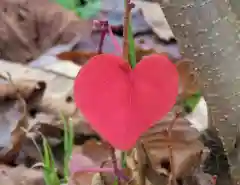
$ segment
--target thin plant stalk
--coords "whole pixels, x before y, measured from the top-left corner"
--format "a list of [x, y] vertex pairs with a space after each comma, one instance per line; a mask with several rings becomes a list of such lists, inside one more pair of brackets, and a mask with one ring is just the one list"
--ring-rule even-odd
[[102, 49], [103, 51], [103, 44], [105, 39], [106, 33], [107, 35], [107, 31], [108, 30], [104, 29], [101, 34], [101, 36], [98, 48], [98, 54], [102, 54], [103, 53]]
[[136, 65], [136, 57], [135, 46], [133, 34], [131, 22], [132, 20], [132, 16], [129, 16], [128, 32], [128, 36], [129, 48], [129, 62], [132, 68], [134, 68]]
[[[123, 54], [122, 52], [123, 58], [127, 61], [129, 61], [129, 52], [128, 39], [129, 34], [128, 30], [129, 26], [129, 16], [131, 8], [130, 7], [130, 1], [128, 0], [126, 0], [124, 1], [125, 5], [124, 19], [123, 36]], [[117, 171], [119, 171], [117, 165], [117, 161], [115, 152], [115, 148], [111, 146], [110, 147], [111, 155], [114, 171], [116, 176], [117, 176], [117, 180], [115, 181], [114, 185], [120, 185], [120, 177], [118, 177], [117, 175]]]
[[121, 184], [119, 174], [118, 176], [119, 172], [118, 174], [119, 171], [117, 163], [117, 160], [115, 152], [115, 148], [110, 145], [110, 150], [112, 161], [114, 172], [117, 178], [117, 179], [114, 184], [119, 185]]
[[[176, 180], [175, 169], [175, 165], [173, 153], [173, 149], [171, 144], [168, 145], [169, 153], [169, 159], [171, 172], [169, 180], [169, 185], [176, 185]], [[175, 117], [170, 124], [167, 131], [168, 135], [169, 142], [171, 140], [172, 136], [172, 129], [175, 123], [179, 116], [179, 113], [176, 113]]]
[[128, 40], [128, 32], [129, 22], [130, 6], [130, 1], [128, 0], [124, 0], [125, 4], [124, 20], [123, 36], [124, 37], [123, 42], [123, 57], [127, 62], [128, 60], [129, 48], [128, 43], [129, 45]]
[[94, 21], [99, 24], [101, 24], [99, 25], [103, 28], [102, 29], [100, 40], [98, 47], [98, 54], [102, 54], [103, 52], [103, 46], [106, 35], [108, 33], [113, 44], [116, 50], [121, 54], [122, 54], [122, 49], [119, 44], [117, 40], [115, 38], [112, 31], [112, 26], [106, 21]]
[[112, 31], [112, 28], [109, 24], [108, 26], [108, 33], [115, 48], [115, 50], [117, 50], [121, 55], [122, 53], [122, 49], [114, 35]]

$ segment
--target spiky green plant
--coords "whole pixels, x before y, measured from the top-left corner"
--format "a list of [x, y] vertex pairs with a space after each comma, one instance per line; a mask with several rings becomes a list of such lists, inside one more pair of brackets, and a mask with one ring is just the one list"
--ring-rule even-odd
[[69, 174], [69, 170], [68, 165], [72, 155], [73, 145], [74, 134], [73, 129], [73, 125], [71, 119], [70, 119], [67, 121], [65, 117], [62, 114], [61, 116], [61, 120], [63, 121], [64, 125], [64, 176], [66, 183], [68, 180]]
[[60, 179], [58, 177], [55, 166], [54, 158], [50, 147], [48, 143], [46, 138], [44, 136], [43, 138], [43, 154], [44, 172], [44, 178], [47, 185], [60, 185]]
[[[44, 178], [47, 185], [61, 185], [60, 180], [57, 173], [56, 168], [54, 157], [51, 149], [48, 143], [46, 138], [43, 136], [42, 135], [43, 139], [43, 157], [42, 155], [44, 166]], [[69, 170], [68, 165], [71, 158], [73, 146], [73, 141], [74, 135], [73, 128], [71, 120], [67, 121], [65, 117], [61, 114], [61, 119], [64, 125], [64, 181], [67, 182], [68, 182], [69, 174]]]

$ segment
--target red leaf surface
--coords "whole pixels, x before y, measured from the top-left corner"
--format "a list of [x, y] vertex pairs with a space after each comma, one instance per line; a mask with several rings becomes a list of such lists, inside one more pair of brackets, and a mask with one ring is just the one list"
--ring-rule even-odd
[[127, 150], [134, 146], [136, 141], [140, 135], [144, 132], [155, 122], [167, 114], [175, 103], [178, 92], [178, 73], [176, 68], [166, 56], [162, 55], [150, 55], [141, 60], [134, 69], [130, 68], [129, 64], [120, 57], [109, 54], [101, 54], [92, 58], [83, 66], [75, 80], [74, 89], [74, 96], [77, 107], [78, 107], [94, 129], [106, 140], [115, 147], [122, 150]]

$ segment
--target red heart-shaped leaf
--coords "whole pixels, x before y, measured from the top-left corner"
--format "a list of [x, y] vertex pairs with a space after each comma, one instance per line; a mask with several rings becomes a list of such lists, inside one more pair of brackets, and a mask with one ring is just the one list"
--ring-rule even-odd
[[174, 64], [173, 65], [165, 55], [153, 55], [145, 57], [137, 65], [133, 70], [130, 68], [129, 64], [120, 57], [109, 54], [101, 54], [90, 59], [87, 64], [83, 66], [75, 80], [74, 89], [74, 96], [76, 104], [93, 128], [95, 130], [106, 140], [115, 147], [123, 150], [127, 150], [134, 146], [136, 141], [140, 135], [144, 132], [155, 122], [167, 114], [175, 103], [178, 92], [178, 73]]

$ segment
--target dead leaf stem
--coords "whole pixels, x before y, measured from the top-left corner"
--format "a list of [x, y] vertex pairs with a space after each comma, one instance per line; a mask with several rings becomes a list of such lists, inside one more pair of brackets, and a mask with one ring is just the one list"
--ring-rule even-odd
[[[169, 158], [171, 173], [169, 177], [169, 183], [167, 184], [172, 185], [176, 185], [176, 179], [175, 168], [174, 159], [173, 152], [173, 148], [171, 144], [171, 142], [168, 146], [169, 152]], [[180, 114], [178, 113], [176, 113], [175, 117], [170, 124], [167, 130], [168, 135], [168, 139], [171, 140], [172, 136], [172, 129], [174, 125]]]
[[100, 41], [98, 46], [98, 50], [97, 52], [98, 54], [102, 54], [103, 52], [103, 46], [106, 35], [108, 31], [108, 25], [109, 27], [108, 21], [100, 21], [99, 24], [100, 22], [100, 27], [104, 28], [101, 30], [101, 34]]
[[138, 176], [139, 174], [138, 181], [139, 185], [145, 185], [146, 171], [145, 172], [146, 168], [146, 156], [145, 151], [143, 147], [143, 143], [142, 145], [141, 141], [137, 141], [136, 147], [137, 151], [137, 155], [138, 167]]
[[104, 53], [103, 52], [103, 50], [102, 52], [103, 48], [103, 45], [104, 41], [107, 31], [105, 30], [103, 30], [101, 34], [101, 36], [98, 48], [98, 54]]
[[118, 174], [119, 170], [118, 168], [116, 154], [115, 153], [115, 149], [112, 145], [108, 145], [111, 147], [109, 147], [110, 149], [110, 153], [111, 157], [114, 170], [114, 172], [117, 177], [118, 185], [121, 185], [120, 178]]

